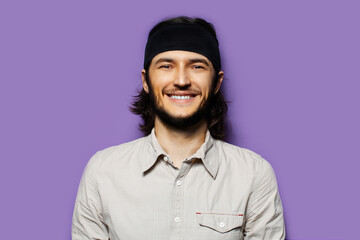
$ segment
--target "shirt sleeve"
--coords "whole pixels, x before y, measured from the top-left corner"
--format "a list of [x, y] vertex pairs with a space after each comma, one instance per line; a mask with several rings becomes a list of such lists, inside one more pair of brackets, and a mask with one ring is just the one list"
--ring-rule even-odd
[[259, 169], [257, 179], [254, 183], [254, 188], [250, 196], [248, 206], [246, 212], [246, 222], [244, 234], [245, 240], [285, 240], [285, 228], [282, 205], [279, 194], [275, 175], [273, 170], [269, 163], [263, 159], [261, 159], [263, 163]]
[[103, 219], [103, 214], [98, 188], [97, 180], [100, 160], [97, 153], [91, 158], [86, 167], [82, 176], [77, 195], [73, 214], [72, 225], [72, 240], [108, 240], [109, 238], [108, 228]]

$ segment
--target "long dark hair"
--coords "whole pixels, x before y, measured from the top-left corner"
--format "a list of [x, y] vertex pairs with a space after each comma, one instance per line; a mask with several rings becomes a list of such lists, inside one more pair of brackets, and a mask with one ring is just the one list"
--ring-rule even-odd
[[[217, 93], [213, 95], [210, 104], [210, 108], [206, 115], [206, 119], [208, 126], [208, 128], [213, 138], [218, 139], [225, 139], [225, 128], [224, 126], [226, 114], [228, 109], [227, 104], [220, 89]], [[153, 127], [154, 127], [155, 113], [151, 104], [151, 102], [148, 92], [147, 94], [142, 88], [135, 97], [134, 95], [134, 100], [131, 105], [130, 109], [134, 114], [139, 115], [142, 119], [142, 123], [139, 124], [139, 129], [146, 135], [150, 134]], [[172, 18], [164, 20], [155, 25], [151, 31], [150, 30], [149, 36], [158, 30], [167, 25], [177, 23], [181, 23], [200, 24], [210, 33], [217, 39], [216, 33], [214, 28], [212, 24], [200, 18], [191, 18], [183, 16], [179, 16], [181, 17]], [[149, 65], [145, 66], [146, 74], [146, 80], [149, 86], [149, 80], [148, 71]], [[219, 77], [216, 75], [213, 81], [213, 85], [214, 87], [219, 80]], [[219, 73], [220, 69], [215, 69], [217, 75]]]

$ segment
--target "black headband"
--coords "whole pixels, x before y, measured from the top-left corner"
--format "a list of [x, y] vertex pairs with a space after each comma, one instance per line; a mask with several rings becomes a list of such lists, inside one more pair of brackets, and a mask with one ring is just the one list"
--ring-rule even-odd
[[150, 64], [152, 59], [158, 54], [166, 51], [177, 50], [181, 50], [195, 52], [205, 56], [210, 60], [216, 70], [221, 70], [221, 62], [219, 49], [218, 42], [215, 37], [202, 26], [198, 24], [175, 23], [170, 25], [165, 26], [149, 36], [146, 47], [145, 52], [144, 65], [144, 69], [148, 68]]

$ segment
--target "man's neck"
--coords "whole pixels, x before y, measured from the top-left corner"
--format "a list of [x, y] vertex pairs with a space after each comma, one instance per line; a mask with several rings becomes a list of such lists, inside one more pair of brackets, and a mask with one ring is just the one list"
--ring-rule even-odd
[[207, 124], [205, 120], [200, 122], [194, 126], [189, 128], [185, 130], [181, 129], [176, 129], [169, 126], [164, 123], [157, 117], [155, 119], [155, 133], [159, 143], [165, 151], [170, 157], [176, 167], [180, 168], [183, 161], [188, 157], [195, 153], [200, 147], [204, 143], [207, 129]]

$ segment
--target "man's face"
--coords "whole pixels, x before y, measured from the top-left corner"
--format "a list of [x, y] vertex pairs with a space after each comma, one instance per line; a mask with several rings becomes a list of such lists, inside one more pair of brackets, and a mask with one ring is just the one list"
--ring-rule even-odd
[[169, 51], [158, 54], [153, 58], [148, 70], [149, 82], [148, 86], [145, 80], [145, 69], [142, 73], [144, 90], [149, 93], [152, 100], [152, 104], [158, 117], [164, 121], [176, 127], [188, 127], [195, 124], [204, 118], [209, 106], [211, 96], [217, 92], [221, 84], [223, 73], [219, 73], [220, 79], [219, 83], [214, 87], [214, 78], [216, 74], [211, 62], [204, 56], [197, 53], [185, 51]]

